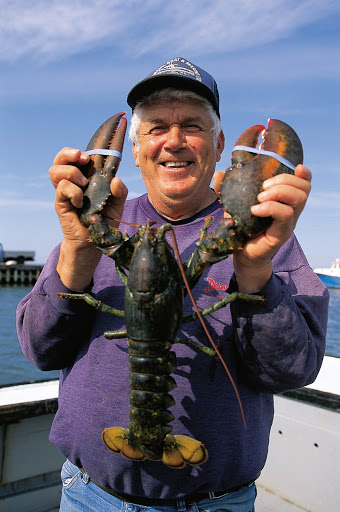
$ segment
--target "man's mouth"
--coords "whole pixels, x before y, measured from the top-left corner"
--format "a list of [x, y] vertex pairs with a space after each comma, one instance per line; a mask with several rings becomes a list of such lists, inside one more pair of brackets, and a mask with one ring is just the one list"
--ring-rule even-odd
[[177, 168], [181, 168], [186, 167], [192, 163], [191, 161], [165, 161], [167, 162], [163, 162], [162, 165], [168, 168], [172, 168], [176, 169]]

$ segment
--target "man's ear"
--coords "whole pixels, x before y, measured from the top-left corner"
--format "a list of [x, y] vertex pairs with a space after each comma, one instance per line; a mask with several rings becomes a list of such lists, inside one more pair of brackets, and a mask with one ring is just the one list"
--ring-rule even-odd
[[135, 161], [135, 166], [139, 167], [139, 151], [135, 143], [133, 143], [132, 146], [132, 151]]
[[225, 143], [225, 139], [223, 131], [221, 130], [220, 134], [219, 134], [217, 143], [216, 152], [216, 162], [220, 161], [222, 152], [223, 152]]

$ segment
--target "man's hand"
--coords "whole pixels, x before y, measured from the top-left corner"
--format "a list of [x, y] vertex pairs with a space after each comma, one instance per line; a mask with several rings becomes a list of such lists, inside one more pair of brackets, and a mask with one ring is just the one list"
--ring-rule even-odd
[[[242, 250], [236, 252], [233, 256], [234, 267], [240, 291], [250, 293], [258, 290], [266, 284], [271, 276], [272, 270], [271, 259], [278, 250], [290, 237], [307, 200], [311, 187], [311, 171], [300, 163], [295, 170], [295, 175], [281, 174], [267, 180], [263, 184], [263, 191], [258, 196], [259, 203], [250, 209], [255, 216], [264, 217], [272, 216], [273, 222], [266, 231], [255, 238], [248, 241]], [[216, 193], [220, 194], [221, 184], [224, 173], [219, 171], [214, 177]]]
[[[90, 283], [95, 269], [99, 261], [101, 254], [92, 243], [88, 241], [88, 229], [83, 226], [79, 219], [77, 208], [81, 208], [83, 204], [83, 190], [89, 182], [80, 169], [89, 162], [90, 158], [87, 154], [72, 148], [64, 148], [55, 157], [53, 165], [49, 171], [51, 181], [56, 190], [55, 208], [58, 215], [64, 236], [64, 239], [61, 246], [60, 257], [57, 270], [64, 284], [71, 289], [81, 291]], [[127, 189], [119, 177], [114, 177], [111, 183], [111, 190], [112, 194], [103, 213], [107, 218], [116, 219], [116, 221], [106, 220], [110, 224], [117, 227], [122, 214], [127, 194]]]

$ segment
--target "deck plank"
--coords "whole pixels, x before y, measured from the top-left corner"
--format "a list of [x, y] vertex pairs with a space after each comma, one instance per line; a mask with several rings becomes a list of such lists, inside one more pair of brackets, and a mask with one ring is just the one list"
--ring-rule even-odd
[[307, 509], [302, 508], [292, 503], [287, 501], [275, 494], [269, 491], [263, 487], [257, 484], [258, 495], [256, 501], [255, 506], [256, 512], [308, 512]]

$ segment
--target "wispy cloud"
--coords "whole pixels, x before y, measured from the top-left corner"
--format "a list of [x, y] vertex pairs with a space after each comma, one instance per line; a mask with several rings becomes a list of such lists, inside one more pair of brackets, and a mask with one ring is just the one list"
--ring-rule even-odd
[[137, 50], [139, 54], [153, 51], [160, 47], [165, 48], [169, 47], [185, 52], [189, 51], [205, 55], [220, 52], [224, 53], [261, 45], [282, 39], [288, 39], [293, 32], [340, 9], [336, 1], [320, 2], [316, 0], [303, 0], [299, 2], [292, 0], [264, 0], [258, 3], [251, 0], [231, 0], [227, 3], [223, 0], [217, 0], [209, 5], [204, 1], [195, 2], [193, 13], [193, 4], [191, 0], [176, 1], [168, 3], [166, 8], [162, 8], [162, 18], [165, 25], [151, 23], [147, 32], [147, 36]]
[[[15, 0], [11, 2], [1, 2], [8, 5], [3, 6], [0, 25], [1, 41], [1, 49], [0, 53], [1, 59], [7, 61], [14, 60], [25, 55], [29, 55], [36, 60], [49, 61], [76, 54], [85, 50], [90, 46], [101, 44], [108, 38], [115, 40], [124, 28], [121, 23], [121, 13], [127, 8], [117, 1], [111, 2], [109, 6], [102, 0], [91, 1], [85, 0], [55, 0], [51, 1], [33, 0], [28, 4], [25, 0]], [[117, 23], [114, 23], [115, 13]]]
[[6, 208], [7, 213], [11, 208], [18, 209], [24, 209], [21, 211], [37, 211], [44, 210], [53, 211], [54, 207], [54, 201], [40, 200], [25, 199], [15, 198], [0, 198], [0, 208]]
[[101, 46], [109, 46], [131, 56], [142, 55], [157, 51], [174, 51], [208, 55], [214, 52], [227, 52], [256, 46], [286, 38], [296, 30], [324, 17], [340, 12], [339, 3], [335, 0], [324, 2], [317, 0], [265, 0], [261, 2], [250, 0], [217, 0], [208, 6], [205, 0], [173, 0], [169, 3], [162, 0], [117, 0], [108, 2], [104, 0], [32, 0], [28, 3], [24, 0], [14, 0], [10, 2], [2, 0], [0, 26], [0, 59], [6, 62], [11, 62], [24, 56], [40, 62], [54, 61]]
[[264, 82], [268, 84], [275, 82], [284, 82], [288, 83], [292, 80], [312, 78], [325, 79], [329, 77], [340, 77], [340, 67], [333, 64], [339, 61], [340, 57], [340, 52], [339, 45], [331, 42], [327, 43], [327, 50], [317, 42], [308, 40], [300, 41], [298, 47], [295, 42], [287, 41], [279, 47], [263, 46], [259, 55], [256, 47], [249, 48], [246, 52], [238, 53], [227, 57], [228, 66], [230, 73], [226, 75], [229, 81], [251, 79], [253, 84]]
[[309, 208], [318, 209], [336, 212], [337, 217], [339, 215], [340, 203], [340, 192], [333, 192], [329, 191], [325, 192], [314, 192], [313, 190], [308, 200], [308, 204]]

